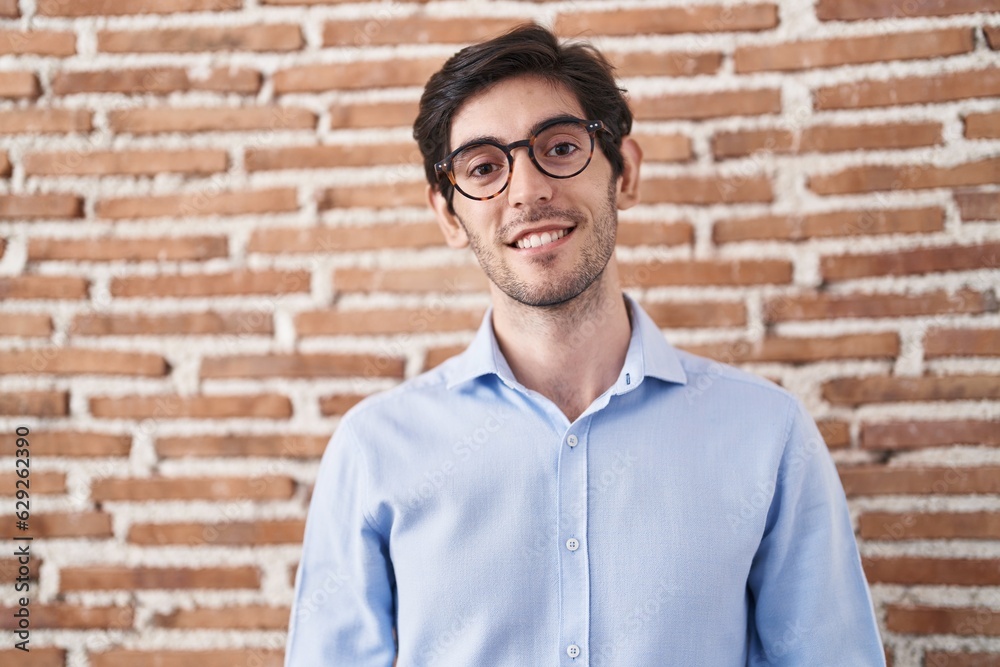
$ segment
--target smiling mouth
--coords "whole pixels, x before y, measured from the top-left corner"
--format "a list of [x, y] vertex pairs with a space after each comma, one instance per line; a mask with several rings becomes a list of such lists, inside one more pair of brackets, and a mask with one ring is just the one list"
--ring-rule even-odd
[[569, 228], [530, 234], [509, 245], [511, 248], [526, 249], [540, 247], [554, 242], [570, 234], [575, 228], [575, 226]]

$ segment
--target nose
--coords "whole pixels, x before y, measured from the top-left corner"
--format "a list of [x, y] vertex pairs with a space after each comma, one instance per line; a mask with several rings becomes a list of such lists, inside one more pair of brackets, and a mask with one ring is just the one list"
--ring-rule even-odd
[[518, 209], [535, 205], [542, 202], [550, 201], [552, 196], [552, 181], [532, 164], [526, 147], [515, 149], [512, 153], [514, 163], [508, 188], [508, 199], [510, 206]]

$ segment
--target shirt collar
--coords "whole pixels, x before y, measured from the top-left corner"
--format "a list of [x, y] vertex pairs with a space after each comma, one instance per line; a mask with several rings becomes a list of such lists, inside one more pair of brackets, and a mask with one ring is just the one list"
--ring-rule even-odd
[[[630, 340], [623, 367], [615, 386], [615, 393], [620, 394], [635, 388], [647, 376], [680, 384], [686, 384], [686, 375], [676, 350], [667, 342], [659, 328], [641, 306], [628, 295], [623, 294], [631, 313], [632, 328]], [[450, 389], [464, 382], [490, 373], [495, 374], [508, 385], [518, 384], [498, 345], [492, 325], [492, 305], [487, 310], [472, 342], [454, 361], [446, 372], [447, 388]]]

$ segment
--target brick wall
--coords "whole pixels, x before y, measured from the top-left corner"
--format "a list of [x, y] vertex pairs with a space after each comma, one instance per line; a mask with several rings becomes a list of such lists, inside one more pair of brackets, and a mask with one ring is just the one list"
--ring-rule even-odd
[[[763, 373], [802, 397], [819, 421], [842, 472], [888, 652], [897, 667], [1000, 665], [1000, 332], [996, 290], [1000, 279], [1000, 10], [998, 0], [787, 0], [718, 4], [670, 2], [354, 2], [333, 0], [0, 0], [0, 483], [5, 544], [14, 534], [14, 428], [30, 427], [33, 565], [31, 658], [0, 646], [3, 664], [79, 666], [279, 665], [308, 495], [321, 451], [343, 412], [365, 394], [392, 386], [460, 350], [470, 339], [489, 298], [473, 256], [446, 249], [422, 200], [422, 173], [409, 129], [423, 81], [455, 49], [531, 16], [567, 35], [591, 36], [617, 63], [637, 113], [636, 131], [646, 152], [642, 205], [622, 215], [618, 253], [627, 286], [679, 346]], [[0, 556], [0, 627], [12, 628], [14, 563]]]

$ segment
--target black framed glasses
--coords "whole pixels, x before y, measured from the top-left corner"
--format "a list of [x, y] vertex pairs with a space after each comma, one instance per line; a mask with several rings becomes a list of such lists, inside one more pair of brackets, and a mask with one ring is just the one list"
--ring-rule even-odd
[[490, 140], [478, 141], [463, 145], [434, 165], [438, 178], [446, 175], [456, 190], [466, 197], [475, 200], [489, 200], [501, 194], [510, 184], [514, 161], [512, 150], [526, 146], [531, 161], [540, 172], [552, 178], [565, 179], [573, 177], [584, 171], [592, 160], [596, 132], [607, 129], [601, 120], [584, 120], [570, 116], [564, 116], [547, 121], [527, 139], [504, 145]]

